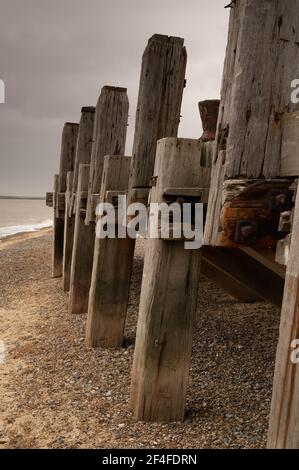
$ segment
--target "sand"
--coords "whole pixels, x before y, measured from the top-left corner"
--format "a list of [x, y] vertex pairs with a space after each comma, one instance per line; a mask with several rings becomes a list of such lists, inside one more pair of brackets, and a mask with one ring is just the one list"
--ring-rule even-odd
[[143, 259], [143, 242], [139, 240], [134, 270], [133, 283], [128, 315], [126, 349], [113, 351], [87, 349], [84, 344], [85, 315], [69, 316], [67, 312], [67, 294], [63, 292], [61, 279], [51, 279], [51, 232], [47, 230], [3, 241], [0, 246], [0, 338], [5, 344], [4, 362], [0, 364], [0, 448], [257, 448], [265, 448], [279, 321], [279, 310], [265, 303], [245, 304], [239, 303], [206, 280], [201, 281], [193, 348], [191, 377], [188, 391], [185, 423], [157, 424], [135, 423], [128, 407], [129, 391]]

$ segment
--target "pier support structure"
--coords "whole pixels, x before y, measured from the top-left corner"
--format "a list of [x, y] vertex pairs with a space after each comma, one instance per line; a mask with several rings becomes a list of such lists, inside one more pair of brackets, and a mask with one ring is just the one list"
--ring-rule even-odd
[[67, 182], [67, 172], [73, 171], [75, 156], [78, 131], [78, 124], [72, 123], [66, 123], [63, 129], [61, 146], [60, 167], [59, 175], [55, 175], [54, 192], [53, 190], [52, 202], [54, 209], [54, 231], [52, 265], [52, 276], [55, 278], [63, 276], [63, 255], [64, 233], [65, 207], [65, 194]]

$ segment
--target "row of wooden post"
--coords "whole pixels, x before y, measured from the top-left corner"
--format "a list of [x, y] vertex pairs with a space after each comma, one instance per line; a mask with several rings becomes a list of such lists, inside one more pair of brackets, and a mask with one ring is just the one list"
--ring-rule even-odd
[[[132, 378], [130, 403], [136, 419], [152, 421], [183, 420], [191, 352], [192, 326], [195, 312], [200, 271], [215, 280], [236, 297], [246, 301], [266, 299], [280, 306], [282, 300], [285, 272], [272, 260], [271, 253], [277, 242], [277, 227], [281, 210], [290, 203], [288, 190], [293, 180], [280, 171], [283, 114], [296, 110], [289, 102], [288, 87], [298, 70], [299, 13], [295, 1], [276, 0], [274, 7], [266, 0], [238, 0], [231, 11], [228, 46], [224, 70], [219, 116], [215, 144], [216, 119], [219, 102], [204, 102], [199, 106], [204, 123], [204, 134], [200, 140], [177, 139], [182, 97], [185, 84], [186, 52], [183, 39], [158, 35], [151, 38], [143, 56], [132, 157], [124, 157], [128, 114], [128, 102], [125, 88], [104, 87], [96, 108], [83, 108], [80, 125], [66, 124], [63, 135], [60, 175], [55, 177], [53, 200], [55, 213], [54, 232], [53, 277], [63, 275], [65, 290], [69, 290], [69, 313], [87, 313], [86, 346], [111, 348], [122, 347], [136, 240], [129, 238], [95, 239], [95, 207], [100, 202], [106, 202], [120, 194], [127, 194], [128, 202], [166, 202], [167, 187], [172, 189], [172, 197], [182, 199], [188, 193], [193, 202], [197, 201], [200, 188], [202, 199], [210, 190], [205, 231], [205, 245], [202, 250], [184, 250], [184, 240], [147, 239]], [[287, 272], [269, 432], [269, 447], [299, 447], [299, 384], [296, 366], [289, 364], [290, 341], [298, 335], [298, 291], [299, 269], [296, 254], [298, 247], [299, 202], [297, 196], [290, 258]], [[275, 80], [269, 94], [269, 81]], [[270, 47], [258, 47], [263, 43]]]
[[[128, 119], [128, 100], [125, 88], [104, 87], [96, 108], [83, 108], [79, 126], [66, 124], [63, 135], [61, 162], [68, 161], [68, 166], [63, 164], [63, 172], [56, 179], [57, 185], [54, 189], [55, 213], [53, 277], [63, 275], [64, 289], [69, 292], [69, 313], [88, 313], [86, 333], [86, 345], [94, 347], [122, 347], [135, 246], [135, 241], [130, 238], [100, 239], [95, 238], [95, 208], [98, 202], [106, 202], [108, 193], [119, 194], [125, 192], [130, 202], [147, 202], [150, 189], [150, 180], [154, 173], [157, 140], [164, 137], [171, 137], [175, 150], [172, 163], [174, 173], [181, 167], [181, 175], [187, 173], [180, 155], [189, 145], [189, 169], [198, 157], [199, 148], [202, 144], [195, 141], [184, 141], [176, 139], [180, 118], [181, 101], [185, 84], [186, 52], [183, 39], [156, 35], [150, 39], [143, 56], [136, 119], [136, 125], [132, 157], [125, 157], [126, 132]], [[176, 399], [173, 395], [163, 400], [170, 400], [168, 415], [159, 416], [158, 406], [151, 414], [136, 408], [135, 413], [136, 418], [146, 420], [183, 419], [184, 393], [180, 397], [179, 413], [172, 411]], [[168, 365], [159, 364], [161, 371], [161, 388], [168, 377]], [[132, 390], [132, 403], [139, 400], [136, 389], [137, 369]], [[65, 193], [64, 202], [57, 213], [56, 201], [61, 200], [61, 193]], [[160, 157], [167, 167], [168, 152], [163, 152]], [[146, 391], [147, 384], [141, 382], [138, 394]], [[185, 383], [186, 369], [182, 363], [177, 375], [183, 372]], [[167, 341], [171, 353], [173, 341], [171, 333]], [[70, 128], [73, 132], [72, 137], [77, 144], [70, 146]], [[165, 390], [165, 398], [168, 389], [174, 378], [170, 376], [170, 381]], [[195, 300], [197, 288], [196, 281], [192, 286], [195, 290], [193, 297]], [[145, 344], [140, 353], [140, 357], [147, 352]], [[180, 285], [179, 290], [184, 295], [185, 285]], [[170, 249], [176, 251], [176, 245], [171, 244]], [[186, 351], [186, 361], [191, 354]], [[187, 318], [190, 313], [186, 305]], [[190, 350], [190, 340], [186, 346]], [[154, 366], [151, 373], [156, 374]], [[159, 393], [156, 398], [160, 401]]]

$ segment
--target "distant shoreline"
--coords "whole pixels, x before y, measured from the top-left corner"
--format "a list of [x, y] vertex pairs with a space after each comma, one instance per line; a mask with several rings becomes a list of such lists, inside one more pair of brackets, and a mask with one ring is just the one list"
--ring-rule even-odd
[[7, 237], [0, 239], [0, 251], [12, 245], [13, 244], [27, 240], [39, 237], [48, 233], [50, 234], [52, 230], [52, 227], [45, 227], [38, 230], [30, 232], [21, 232], [7, 236]]
[[0, 199], [5, 199], [22, 200], [45, 200], [45, 197], [34, 197], [18, 196], [1, 196], [0, 194]]

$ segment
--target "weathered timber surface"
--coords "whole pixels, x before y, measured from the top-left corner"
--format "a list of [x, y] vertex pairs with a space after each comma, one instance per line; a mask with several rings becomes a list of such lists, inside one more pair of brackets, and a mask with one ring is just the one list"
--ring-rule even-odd
[[79, 314], [86, 313], [88, 309], [88, 300], [93, 259], [93, 251], [95, 236], [94, 225], [86, 226], [84, 222], [86, 213], [87, 194], [89, 179], [90, 165], [82, 164], [79, 167], [79, 174], [76, 199], [76, 211], [75, 216], [74, 239], [71, 268], [69, 303], [69, 313], [74, 314]]
[[[284, 284], [284, 278], [247, 254], [236, 248], [210, 247], [202, 247], [202, 254], [203, 261], [202, 274], [214, 281], [232, 295], [237, 298], [246, 302], [262, 299], [280, 307], [282, 303]], [[210, 268], [215, 268], [212, 272]]]
[[234, 276], [229, 274], [227, 268], [221, 269], [218, 262], [216, 263], [212, 262], [206, 258], [202, 256], [201, 265], [201, 274], [206, 278], [210, 280], [221, 288], [230, 295], [236, 299], [241, 302], [248, 303], [252, 303], [261, 300], [259, 296], [255, 292], [251, 290], [238, 279]]
[[276, 262], [280, 264], [280, 265], [287, 266], [290, 252], [291, 236], [291, 234], [289, 234], [283, 239], [278, 241], [276, 252], [276, 256], [275, 258]]
[[205, 234], [205, 244], [217, 244], [222, 197], [222, 186], [225, 179], [237, 179], [276, 178], [280, 176], [281, 166], [282, 116], [286, 113], [294, 111], [299, 106], [291, 102], [291, 81], [299, 75], [299, 12], [297, 0], [277, 0], [273, 2], [266, 0], [238, 0], [231, 10], [227, 49], [223, 77], [211, 187], [209, 206]]
[[201, 139], [203, 142], [214, 141], [216, 134], [217, 123], [219, 111], [220, 100], [205, 100], [198, 103], [201, 118], [202, 122], [203, 132]]
[[[80, 289], [82, 284], [85, 293], [85, 280], [80, 281], [79, 275], [80, 271], [80, 263], [82, 263], [82, 270], [85, 265], [84, 255], [80, 256], [81, 250], [87, 249], [87, 245], [82, 246], [86, 240], [90, 241], [88, 236], [82, 228], [82, 210], [86, 209], [80, 207], [80, 214], [75, 215], [76, 207], [81, 205], [81, 202], [85, 203], [87, 198], [83, 199], [81, 194], [77, 194], [79, 201], [76, 200], [76, 196], [78, 184], [79, 168], [81, 164], [86, 165], [90, 164], [95, 111], [95, 107], [83, 107], [81, 111], [81, 116], [77, 141], [73, 178], [72, 185], [72, 195], [69, 193], [68, 208], [68, 213], [69, 217], [67, 220], [68, 225], [66, 235], [67, 238], [64, 245], [65, 249], [64, 253], [66, 257], [64, 264], [65, 268], [65, 290], [70, 289], [71, 279], [73, 270], [73, 282], [70, 305], [70, 311], [76, 312], [84, 302], [76, 302], [77, 296], [76, 289], [78, 289], [78, 296], [80, 296]], [[87, 184], [84, 190], [87, 191], [89, 178]], [[82, 175], [85, 175], [86, 167], [85, 167]], [[86, 307], [81, 313], [88, 311]], [[74, 229], [77, 221], [77, 230]], [[71, 266], [69, 266], [70, 262], [71, 257]], [[81, 232], [83, 235], [81, 240]], [[75, 217], [78, 219], [75, 222]], [[76, 248], [74, 252], [74, 245]], [[69, 268], [71, 270], [69, 275]]]
[[89, 191], [86, 219], [86, 224], [94, 221], [93, 195], [100, 193], [104, 159], [104, 155], [124, 155], [125, 151], [127, 129], [128, 123], [129, 102], [126, 88], [107, 86], [103, 86], [96, 108], [93, 137], [90, 172]]
[[79, 128], [79, 124], [75, 123], [66, 123], [63, 130], [62, 140], [61, 147], [60, 170], [59, 175], [60, 175], [59, 182], [59, 187], [58, 192], [63, 193], [67, 190], [67, 173], [74, 171], [75, 158], [77, 141]]
[[62, 276], [63, 245], [64, 223], [64, 219], [56, 216], [57, 193], [59, 188], [59, 174], [54, 176], [53, 200], [54, 206], [53, 235], [52, 262], [52, 277], [57, 278]]
[[234, 246], [238, 247], [243, 245], [268, 248], [271, 247], [275, 249], [277, 242], [282, 236], [279, 232], [279, 224], [281, 212], [292, 210], [293, 201], [292, 197], [293, 193], [290, 189], [292, 182], [291, 180], [280, 179], [270, 180], [235, 179], [224, 181], [222, 188], [222, 205], [221, 209], [218, 232], [215, 242], [216, 245], [230, 247]]
[[73, 180], [73, 172], [67, 172], [67, 188], [65, 196], [65, 210], [64, 233], [63, 260], [63, 287], [65, 292], [68, 292], [70, 288], [70, 279], [71, 265], [74, 234], [75, 219], [73, 215], [69, 215], [72, 194]]
[[[159, 35], [154, 35], [149, 41], [143, 56], [137, 108], [132, 162], [131, 167], [128, 199], [128, 203], [138, 201], [146, 203], [148, 198], [149, 184], [149, 179], [153, 174], [157, 140], [162, 137], [170, 136], [176, 136], [180, 119], [180, 111], [185, 79], [185, 73], [187, 57], [183, 39]], [[121, 296], [125, 299], [130, 288], [131, 270], [135, 246], [135, 241], [127, 237], [126, 241], [114, 241], [115, 251], [123, 253], [123, 264], [127, 267], [126, 278], [122, 278]], [[110, 280], [112, 285], [116, 286], [118, 277]], [[122, 312], [127, 311], [127, 302], [122, 307]], [[112, 248], [112, 241], [108, 249]], [[112, 254], [113, 259], [118, 256]]]
[[142, 188], [149, 187], [149, 179], [153, 174], [155, 160], [157, 140], [166, 137], [176, 137], [180, 120], [180, 114], [185, 78], [187, 56], [183, 38], [171, 37], [156, 34], [150, 38], [143, 55], [137, 108], [130, 180], [129, 188]]
[[53, 277], [61, 277], [63, 270], [63, 254], [64, 232], [64, 208], [66, 185], [66, 176], [68, 171], [72, 171], [74, 167], [75, 153], [78, 130], [78, 124], [72, 123], [66, 123], [63, 128], [61, 144], [60, 165], [60, 173], [55, 178], [54, 189], [52, 198], [54, 211], [54, 226], [53, 249], [53, 264], [52, 271]]
[[95, 112], [95, 107], [83, 107], [81, 111], [81, 116], [77, 141], [75, 160], [74, 168], [73, 185], [73, 190], [72, 188], [73, 196], [77, 190], [79, 170], [79, 164], [90, 164], [92, 145], [94, 124]]
[[47, 192], [46, 195], [46, 204], [47, 206], [52, 208], [53, 206], [53, 192]]
[[[285, 287], [281, 318], [279, 342], [277, 351], [272, 403], [269, 428], [268, 444], [268, 448], [299, 449], [299, 365], [291, 361], [291, 354], [296, 349], [291, 347], [292, 340], [299, 340], [299, 260], [298, 256], [299, 250], [299, 193], [298, 191], [296, 202], [293, 230], [289, 258], [287, 267]], [[298, 358], [298, 354], [294, 356]]]
[[299, 176], [299, 115], [299, 111], [294, 112], [286, 114], [283, 118], [282, 124], [283, 126], [282, 146], [281, 163], [281, 176]]
[[[186, 250], [183, 241], [166, 241], [159, 239], [147, 239], [145, 260], [141, 296], [132, 378], [130, 403], [136, 419], [146, 421], [173, 421], [182, 420], [184, 416], [185, 399], [189, 372], [192, 336], [192, 326], [195, 312], [200, 270], [200, 250]], [[186, 139], [166, 138], [158, 141], [155, 168], [156, 184], [151, 191], [150, 202], [163, 202], [163, 188], [171, 186], [184, 187], [209, 187], [210, 168], [202, 164], [201, 158], [203, 142]]]
[[[93, 266], [86, 333], [86, 344], [90, 347], [117, 348], [122, 347], [129, 291], [129, 284], [126, 278], [131, 275], [131, 267], [128, 261], [133, 260], [133, 253], [127, 251], [131, 249], [130, 239], [117, 237], [118, 224], [115, 224], [116, 238], [96, 238], [95, 245]], [[127, 189], [128, 185], [131, 157], [115, 156], [105, 156], [101, 189], [100, 202], [107, 202], [107, 193], [112, 190], [116, 199], [118, 194]]]

